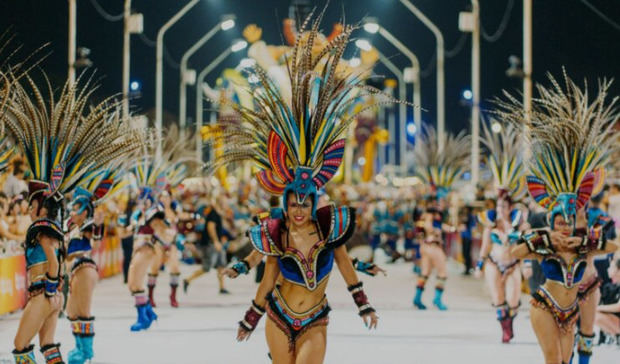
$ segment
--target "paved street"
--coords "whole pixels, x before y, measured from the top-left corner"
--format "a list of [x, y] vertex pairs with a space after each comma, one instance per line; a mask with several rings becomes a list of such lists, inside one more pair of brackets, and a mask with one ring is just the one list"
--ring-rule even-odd
[[[442, 313], [432, 308], [425, 312], [414, 310], [411, 305], [415, 276], [409, 271], [410, 265], [400, 264], [388, 267], [388, 277], [364, 278], [367, 293], [378, 310], [381, 324], [376, 332], [368, 332], [357, 315], [354, 305], [339, 274], [335, 271], [327, 294], [333, 309], [330, 319], [326, 363], [350, 364], [417, 364], [438, 363], [507, 364], [542, 363], [542, 357], [529, 324], [526, 304], [515, 323], [516, 338], [511, 345], [500, 344], [500, 330], [480, 281], [459, 276], [457, 267], [453, 267], [446, 291], [446, 301], [450, 310]], [[167, 299], [167, 274], [161, 274], [157, 295], [159, 321], [147, 332], [131, 333], [128, 328], [135, 320], [133, 302], [119, 276], [102, 281], [97, 289], [94, 312], [96, 317], [95, 364], [151, 363], [156, 364], [189, 363], [245, 364], [250, 363], [269, 363], [264, 336], [264, 319], [248, 343], [235, 342], [236, 323], [242, 316], [255, 292], [252, 274], [227, 283], [232, 294], [228, 296], [217, 295], [216, 276], [212, 273], [202, 277], [191, 286], [187, 295], [180, 294], [181, 308], [170, 309]], [[8, 360], [19, 315], [0, 317], [0, 364]], [[620, 359], [620, 350], [609, 347], [597, 348], [592, 363], [617, 363]], [[56, 337], [63, 343], [62, 350], [65, 356], [73, 344], [68, 322], [62, 318]], [[432, 289], [428, 289], [424, 301], [429, 304], [432, 298]], [[188, 273], [192, 269], [186, 266], [183, 273]], [[433, 287], [432, 280], [427, 287]]]

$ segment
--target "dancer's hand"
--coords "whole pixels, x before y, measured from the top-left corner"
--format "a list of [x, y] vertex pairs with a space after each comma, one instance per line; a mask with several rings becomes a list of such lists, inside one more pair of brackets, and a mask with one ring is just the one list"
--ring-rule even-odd
[[56, 294], [48, 298], [50, 305], [51, 310], [54, 312], [60, 311], [62, 308], [62, 303], [63, 305], [62, 298], [63, 298], [60, 294]]
[[567, 248], [571, 250], [575, 249], [582, 245], [583, 241], [584, 240], [580, 237], [567, 237], [565, 243]]
[[237, 337], [237, 341], [239, 342], [248, 340], [252, 332], [250, 331], [248, 331], [241, 327], [238, 328]]
[[377, 265], [375, 264], [373, 267], [367, 270], [368, 273], [374, 276], [378, 274], [378, 273], [382, 273], [385, 276], [387, 276], [387, 272], [383, 269]]
[[226, 268], [224, 269], [218, 273], [220, 277], [226, 276], [226, 277], [234, 279], [235, 278], [239, 276], [239, 273], [235, 270], [231, 268]]
[[553, 231], [551, 231], [549, 235], [550, 235], [552, 247], [556, 250], [562, 250], [566, 249], [566, 244], [567, 246], [566, 239], [567, 237], [563, 234], [559, 232]]
[[362, 318], [366, 327], [370, 330], [371, 329], [376, 329], [378, 323], [378, 319], [379, 319], [375, 312], [370, 312], [370, 313], [363, 315]]
[[482, 270], [478, 268], [477, 267], [474, 271], [474, 276], [477, 280], [478, 279], [482, 278]]

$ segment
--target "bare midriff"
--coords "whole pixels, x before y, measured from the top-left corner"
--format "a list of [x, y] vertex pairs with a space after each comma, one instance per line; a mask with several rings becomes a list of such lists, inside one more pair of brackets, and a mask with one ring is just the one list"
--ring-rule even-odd
[[309, 310], [319, 304], [325, 295], [327, 284], [329, 277], [325, 277], [313, 292], [302, 286], [295, 284], [283, 279], [280, 279], [280, 292], [282, 297], [286, 302], [290, 309], [291, 309], [297, 313], [301, 313]]
[[543, 286], [547, 291], [562, 308], [566, 308], [570, 306], [574, 303], [577, 298], [578, 290], [578, 284], [570, 288], [563, 286], [561, 282], [557, 282], [549, 280], [547, 280]]

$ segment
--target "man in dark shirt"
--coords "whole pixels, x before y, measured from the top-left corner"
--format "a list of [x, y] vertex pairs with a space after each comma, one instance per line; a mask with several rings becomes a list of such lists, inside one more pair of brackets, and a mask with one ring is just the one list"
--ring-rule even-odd
[[193, 280], [210, 271], [211, 268], [215, 268], [218, 273], [218, 281], [220, 290], [220, 294], [226, 294], [230, 293], [224, 287], [224, 281], [223, 277], [220, 273], [226, 266], [226, 252], [222, 243], [223, 235], [222, 220], [220, 215], [214, 207], [214, 203], [198, 211], [202, 215], [205, 221], [204, 228], [201, 232], [201, 236], [197, 243], [197, 248], [200, 253], [202, 262], [201, 268], [196, 271], [183, 281], [184, 292], [186, 292], [189, 285]]

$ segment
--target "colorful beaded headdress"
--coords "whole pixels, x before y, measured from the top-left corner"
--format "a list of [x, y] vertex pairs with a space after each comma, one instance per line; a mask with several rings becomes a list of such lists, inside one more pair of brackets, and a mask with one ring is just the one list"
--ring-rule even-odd
[[[549, 74], [548, 77], [553, 87], [547, 88], [541, 85], [536, 85], [540, 97], [532, 99], [529, 129], [529, 146], [532, 156], [529, 162], [531, 175], [527, 177], [527, 183], [530, 194], [538, 204], [550, 211], [550, 224], [558, 213], [567, 221], [575, 224], [577, 211], [587, 203], [600, 176], [600, 172], [607, 162], [617, 140], [613, 128], [620, 115], [615, 107], [617, 97], [607, 103], [606, 98], [611, 81], [603, 80], [598, 82], [598, 93], [594, 99], [590, 101], [586, 82], [582, 90], [564, 73], [564, 88]], [[523, 127], [526, 123], [522, 102], [506, 93], [509, 102], [497, 101], [501, 109], [498, 114], [515, 125]]]
[[[285, 55], [292, 96], [289, 101], [285, 91], [273, 82], [264, 70], [257, 66], [247, 71], [259, 80], [252, 91], [256, 109], [250, 109], [235, 104], [229, 105], [241, 116], [235, 120], [220, 120], [213, 146], [220, 142], [222, 152], [209, 166], [209, 173], [220, 167], [243, 161], [254, 161], [260, 170], [256, 175], [261, 186], [273, 195], [282, 195], [285, 208], [289, 192], [294, 192], [298, 203], [302, 203], [310, 196], [314, 200], [313, 218], [317, 207], [317, 191], [333, 177], [342, 162], [345, 144], [345, 132], [358, 113], [366, 110], [352, 110], [358, 96], [381, 93], [376, 89], [362, 84], [362, 75], [352, 73], [341, 59], [355, 26], [346, 25], [340, 34], [332, 39], [320, 42], [319, 26], [325, 10], [311, 23], [312, 13], [299, 29], [294, 45], [289, 53]], [[381, 103], [392, 103], [400, 101], [386, 95]]]
[[511, 124], [503, 125], [500, 132], [490, 131], [485, 122], [482, 122], [484, 135], [482, 139], [483, 144], [487, 147], [488, 153], [485, 158], [488, 167], [493, 175], [495, 187], [497, 189], [498, 199], [508, 199], [512, 201], [520, 200], [526, 192], [526, 184], [524, 167], [522, 157], [523, 149], [523, 145], [519, 130]]
[[82, 83], [81, 77], [73, 86], [67, 82], [57, 99], [49, 80], [45, 77], [48, 100], [44, 99], [44, 93], [29, 76], [24, 76], [29, 86], [29, 91], [19, 82], [15, 83], [12, 90], [11, 100], [3, 117], [3, 121], [25, 158], [34, 177], [29, 183], [29, 199], [39, 201], [39, 207], [47, 206], [49, 218], [58, 223], [62, 220], [62, 202], [64, 194], [71, 192], [79, 185], [90, 180], [113, 161], [125, 158], [143, 145], [145, 139], [144, 132], [129, 128], [127, 122], [113, 115], [119, 105], [108, 98], [94, 107], [89, 102], [90, 97], [97, 88], [92, 86], [90, 79]]
[[420, 134], [420, 140], [416, 144], [414, 151], [414, 160], [416, 171], [416, 175], [434, 190], [435, 196], [438, 200], [444, 198], [450, 190], [453, 183], [461, 176], [468, 166], [470, 160], [471, 138], [462, 131], [455, 136], [449, 133], [445, 134], [443, 142], [443, 148], [440, 149], [436, 132], [434, 128], [430, 126], [425, 126]]

